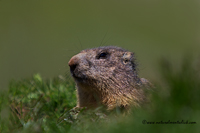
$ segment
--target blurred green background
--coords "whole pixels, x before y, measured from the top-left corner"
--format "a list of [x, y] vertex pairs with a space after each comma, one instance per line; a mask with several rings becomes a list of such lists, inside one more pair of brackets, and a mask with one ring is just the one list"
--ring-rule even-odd
[[19, 79], [29, 77], [35, 73], [39, 73], [45, 78], [51, 78], [58, 75], [62, 75], [69, 73], [68, 62], [71, 57], [83, 49], [101, 46], [102, 45], [113, 45], [122, 47], [136, 53], [140, 68], [140, 75], [151, 80], [157, 79], [157, 61], [163, 56], [178, 63], [183, 54], [188, 53], [193, 54], [193, 56], [199, 56], [200, 44], [200, 2], [196, 0], [124, 0], [119, 1], [113, 0], [100, 1], [88, 0], [62, 0], [56, 1], [42, 0], [19, 0], [15, 1], [7, 0], [1, 0], [0, 3], [0, 89], [6, 89], [8, 82], [12, 79]]

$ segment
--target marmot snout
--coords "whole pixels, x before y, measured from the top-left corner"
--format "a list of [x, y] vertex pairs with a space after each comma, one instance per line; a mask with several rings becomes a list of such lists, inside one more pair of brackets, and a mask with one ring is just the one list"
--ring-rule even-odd
[[68, 64], [69, 64], [71, 73], [76, 83], [77, 87], [78, 107], [85, 107], [89, 108], [96, 107], [100, 105], [106, 106], [108, 110], [110, 110], [118, 106], [125, 108], [129, 106], [129, 105], [140, 106], [141, 103], [144, 102], [145, 98], [143, 87], [144, 82], [149, 82], [146, 80], [138, 78], [137, 69], [138, 71], [134, 53], [128, 51], [118, 47], [106, 46], [107, 47], [102, 47], [84, 50], [79, 53], [71, 58]]

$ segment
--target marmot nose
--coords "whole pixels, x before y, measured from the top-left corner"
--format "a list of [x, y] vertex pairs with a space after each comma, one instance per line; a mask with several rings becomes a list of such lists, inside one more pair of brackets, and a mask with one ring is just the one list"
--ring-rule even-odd
[[80, 53], [72, 57], [68, 63], [68, 64], [70, 67], [70, 71], [73, 72], [74, 72], [74, 71], [77, 67], [80, 62], [80, 60], [84, 57], [84, 53]]
[[73, 72], [74, 72], [74, 71], [78, 64], [78, 60], [80, 60], [75, 56], [73, 56], [68, 63], [68, 64], [70, 67], [70, 71]]

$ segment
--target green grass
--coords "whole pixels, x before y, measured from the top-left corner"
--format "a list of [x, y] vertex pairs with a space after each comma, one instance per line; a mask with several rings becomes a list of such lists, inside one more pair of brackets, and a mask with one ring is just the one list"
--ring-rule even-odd
[[[59, 125], [56, 124], [57, 120], [65, 110], [68, 110], [72, 108], [76, 105], [76, 101], [75, 84], [70, 81], [68, 82], [64, 77], [60, 76], [55, 78], [51, 80], [44, 81], [39, 74], [35, 74], [32, 78], [19, 81], [11, 81], [9, 87], [9, 91], [7, 95], [1, 98], [1, 103], [6, 100], [8, 100], [9, 106], [7, 111], [9, 111], [9, 118], [5, 121], [1, 121], [1, 127], [0, 127], [2, 131], [15, 131], [13, 132], [20, 131], [18, 132], [25, 131], [38, 131], [36, 130], [43, 131], [51, 131], [58, 130]], [[67, 125], [62, 127], [67, 130], [69, 125]], [[60, 131], [64, 129], [59, 129]]]
[[199, 66], [195, 67], [192, 60], [188, 58], [183, 61], [181, 65], [175, 68], [171, 63], [164, 59], [163, 58], [160, 64], [160, 73], [162, 82], [154, 83], [155, 87], [151, 92], [151, 104], [149, 104], [143, 108], [132, 109], [128, 115], [124, 115], [117, 110], [115, 114], [102, 113], [97, 109], [93, 111], [84, 111], [84, 109], [77, 110], [72, 108], [76, 105], [75, 83], [61, 76], [55, 78], [51, 80], [44, 81], [39, 74], [34, 75], [32, 78], [18, 81], [11, 81], [9, 85], [9, 91], [0, 94], [0, 109], [1, 113], [0, 126], [0, 132], [96, 132], [110, 132], [108, 133], [126, 132], [196, 132], [200, 131], [199, 121], [200, 119], [200, 72]]

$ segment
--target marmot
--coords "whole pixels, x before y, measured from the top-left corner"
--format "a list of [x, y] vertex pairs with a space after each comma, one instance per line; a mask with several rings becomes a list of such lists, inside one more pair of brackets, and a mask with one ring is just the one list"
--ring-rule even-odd
[[100, 105], [104, 105], [109, 111], [117, 107], [127, 108], [131, 105], [136, 106], [140, 106], [146, 99], [144, 88], [143, 86], [148, 83], [148, 80], [138, 77], [138, 72], [137, 65], [134, 53], [130, 52], [119, 47], [111, 46], [106, 46], [104, 47], [100, 47], [91, 49], [87, 49], [82, 51], [76, 55], [71, 58], [68, 64], [70, 67], [71, 74], [76, 82], [77, 90], [77, 94], [78, 100], [77, 107], [81, 107], [94, 108]]

